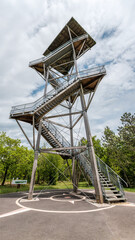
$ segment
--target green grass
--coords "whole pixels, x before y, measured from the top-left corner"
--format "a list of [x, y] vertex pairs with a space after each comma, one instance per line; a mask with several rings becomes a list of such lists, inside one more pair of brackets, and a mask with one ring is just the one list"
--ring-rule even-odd
[[[72, 189], [73, 187], [72, 188], [72, 183], [68, 181], [63, 181], [65, 182], [57, 182], [57, 184], [55, 185], [46, 186], [48, 185], [41, 185], [35, 184], [34, 189], [34, 191], [38, 190], [49, 189]], [[0, 186], [0, 194], [9, 193], [25, 191], [28, 191], [29, 189], [29, 184], [23, 185], [22, 184], [18, 190], [16, 186], [12, 186], [9, 184], [4, 185], [6, 186]], [[83, 189], [89, 189], [89, 187], [87, 183], [88, 182], [80, 182], [78, 188]], [[130, 192], [135, 192], [135, 188], [124, 188], [125, 191]], [[94, 187], [92, 186], [90, 186], [90, 189], [94, 189]]]
[[135, 188], [124, 188], [124, 191], [131, 192], [135, 192]]
[[[63, 181], [65, 182], [57, 182], [57, 184], [55, 185], [48, 185], [50, 186], [44, 185], [39, 185], [35, 184], [34, 189], [34, 191], [38, 190], [47, 189], [72, 189], [73, 187], [72, 188], [72, 183], [67, 181]], [[6, 186], [0, 186], [0, 194], [8, 193], [19, 192], [24, 191], [28, 191], [29, 189], [29, 184], [24, 185], [20, 185], [20, 187], [18, 190], [16, 186], [12, 186], [9, 184], [4, 185]], [[89, 187], [87, 183], [88, 182], [80, 182], [78, 187], [82, 189], [89, 189]], [[93, 189], [92, 185], [90, 188]]]

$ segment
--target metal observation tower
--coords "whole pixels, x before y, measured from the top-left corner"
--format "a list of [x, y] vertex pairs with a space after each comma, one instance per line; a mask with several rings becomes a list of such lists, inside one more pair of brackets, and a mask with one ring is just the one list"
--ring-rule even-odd
[[[13, 106], [10, 113], [10, 118], [15, 119], [29, 143], [34, 150], [34, 159], [30, 186], [28, 199], [32, 199], [39, 152], [44, 152], [62, 155], [61, 156], [65, 159], [72, 159], [72, 175], [73, 191], [77, 192], [77, 178], [78, 164], [86, 176], [91, 179], [95, 189], [95, 195], [97, 202], [102, 203], [106, 201], [110, 202], [115, 201], [120, 201], [125, 200], [124, 192], [122, 186], [123, 179], [119, 176], [107, 165], [95, 155], [92, 140], [87, 112], [99, 83], [106, 74], [104, 66], [90, 68], [90, 69], [79, 71], [77, 61], [81, 57], [97, 43], [92, 38], [78, 23], [74, 18], [71, 18], [61, 31], [46, 50], [42, 57], [29, 63], [30, 67], [36, 70], [45, 81], [44, 94], [41, 98], [34, 102], [16, 106]], [[84, 131], [86, 132], [87, 146], [74, 146], [74, 128], [82, 118], [84, 121]], [[33, 142], [30, 141], [20, 123], [22, 121], [31, 124], [33, 127]], [[41, 136], [50, 144], [51, 148], [41, 149], [40, 146], [40, 140]], [[63, 132], [58, 130], [58, 126], [68, 129], [70, 136], [70, 142], [64, 137]], [[69, 125], [64, 125], [59, 121], [55, 120], [61, 117], [64, 118], [64, 117], [69, 118]], [[54, 109], [59, 106], [67, 111], [65, 114], [63, 110], [61, 114], [54, 114]], [[74, 110], [74, 106], [77, 101], [80, 101], [78, 112]], [[35, 129], [38, 131], [37, 140], [35, 136]], [[76, 115], [76, 121], [72, 121], [74, 115]], [[86, 95], [88, 96], [86, 101]]]

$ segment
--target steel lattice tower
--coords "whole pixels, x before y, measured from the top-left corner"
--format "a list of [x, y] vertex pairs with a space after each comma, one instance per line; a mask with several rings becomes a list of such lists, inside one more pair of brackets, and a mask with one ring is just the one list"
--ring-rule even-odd
[[[72, 178], [74, 191], [77, 191], [76, 174], [76, 161], [83, 167], [84, 171], [88, 171], [95, 188], [96, 200], [101, 203], [104, 201], [103, 197], [104, 193], [102, 188], [100, 174], [98, 170], [99, 161], [97, 162], [93, 146], [87, 111], [94, 96], [96, 90], [100, 82], [106, 73], [104, 66], [96, 67], [87, 70], [79, 71], [77, 61], [81, 57], [97, 43], [92, 38], [78, 23], [74, 18], [71, 18], [44, 53], [42, 57], [29, 63], [29, 66], [38, 72], [45, 82], [44, 95], [34, 103], [30, 103], [13, 107], [10, 114], [10, 118], [16, 119], [17, 122], [34, 151], [35, 153], [28, 199], [31, 199], [33, 193], [35, 177], [39, 152], [47, 152], [61, 155], [64, 159], [72, 158]], [[87, 146], [74, 146], [74, 137], [73, 132], [74, 128], [81, 118], [84, 118], [84, 123], [87, 141]], [[33, 142], [32, 144], [22, 127], [19, 121], [23, 121], [33, 125]], [[70, 134], [70, 142], [66, 140], [62, 133], [57, 128], [58, 125], [67, 128]], [[40, 141], [41, 135], [51, 146], [53, 148], [45, 149], [40, 149]], [[58, 114], [52, 114], [52, 110], [58, 106], [62, 108], [66, 108], [68, 112], [57, 115]], [[70, 126], [63, 125], [61, 122], [55, 121], [58, 117], [66, 117], [69, 116], [69, 120]], [[73, 108], [75, 102], [80, 100], [80, 111], [74, 111]], [[77, 120], [73, 123], [72, 118], [73, 114], [77, 116]], [[37, 139], [35, 139], [35, 128], [38, 132]], [[86, 104], [85, 95], [90, 95]], [[48, 86], [52, 87], [51, 91], [48, 90]]]

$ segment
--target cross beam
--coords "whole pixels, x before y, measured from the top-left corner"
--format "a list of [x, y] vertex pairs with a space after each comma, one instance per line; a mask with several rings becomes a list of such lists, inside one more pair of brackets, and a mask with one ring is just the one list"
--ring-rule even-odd
[[75, 146], [73, 147], [69, 146], [71, 147], [67, 147], [53, 148], [47, 148], [44, 150], [49, 151], [54, 151], [67, 150], [80, 149], [85, 149], [88, 147], [84, 146]]

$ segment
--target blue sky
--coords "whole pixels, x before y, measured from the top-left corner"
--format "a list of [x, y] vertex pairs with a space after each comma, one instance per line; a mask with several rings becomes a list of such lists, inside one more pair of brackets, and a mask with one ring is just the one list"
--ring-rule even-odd
[[[134, 15], [135, 1], [131, 0], [82, 0], [37, 0], [24, 0], [20, 1], [14, 0], [1, 0], [0, 17], [0, 28], [1, 32], [0, 39], [1, 45], [0, 64], [0, 111], [1, 115], [0, 122], [0, 131], [6, 131], [9, 136], [15, 138], [20, 138], [25, 145], [28, 146], [26, 141], [19, 129], [15, 121], [9, 119], [9, 113], [12, 105], [21, 104], [34, 101], [38, 98], [42, 96], [44, 83], [42, 78], [32, 69], [28, 67], [29, 61], [42, 57], [42, 54], [69, 19], [73, 16], [96, 41], [96, 45], [79, 60], [79, 65], [80, 69], [89, 68], [93, 66], [106, 65], [107, 74], [99, 86], [89, 110], [88, 113], [90, 121], [92, 134], [101, 137], [105, 126], [109, 126], [115, 133], [120, 122], [120, 116], [125, 112], [129, 112], [134, 113], [135, 91], [135, 20]], [[31, 128], [26, 124], [26, 131], [31, 138]]]

